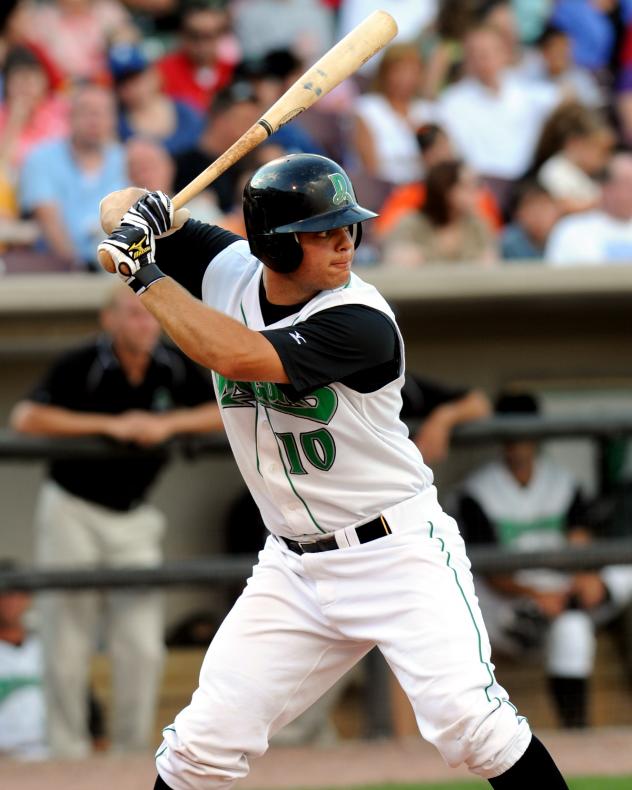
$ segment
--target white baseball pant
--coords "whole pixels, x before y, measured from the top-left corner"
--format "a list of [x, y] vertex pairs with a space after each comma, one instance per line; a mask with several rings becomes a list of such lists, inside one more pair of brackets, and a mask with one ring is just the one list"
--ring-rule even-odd
[[370, 542], [322, 553], [294, 554], [276, 537], [269, 537], [246, 588], [212, 641], [201, 668], [199, 686], [188, 705], [164, 731], [164, 740], [157, 753], [157, 768], [164, 781], [175, 790], [211, 790], [228, 787], [247, 774], [250, 759], [264, 754], [271, 736], [301, 713], [377, 643], [413, 705], [421, 735], [437, 747], [449, 765], [465, 764], [476, 774], [488, 778], [503, 774], [522, 756], [532, 737], [527, 721], [517, 713], [493, 675], [489, 642], [475, 595], [470, 567], [456, 523], [438, 508], [434, 488], [383, 512], [393, 534]]

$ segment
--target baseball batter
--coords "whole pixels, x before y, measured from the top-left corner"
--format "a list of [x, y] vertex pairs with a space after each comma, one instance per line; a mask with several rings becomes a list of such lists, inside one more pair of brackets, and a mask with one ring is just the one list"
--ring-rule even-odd
[[[209, 646], [191, 702], [164, 731], [164, 740], [157, 753], [157, 789], [208, 790], [227, 788], [248, 773], [249, 761], [265, 752], [271, 736], [303, 711], [374, 646], [378, 645], [412, 703], [421, 734], [436, 746], [450, 766], [464, 763], [496, 788], [567, 788], [554, 762], [494, 677], [489, 642], [477, 603], [468, 561], [457, 525], [438, 505], [432, 475], [399, 418], [404, 370], [404, 345], [391, 309], [378, 291], [351, 272], [353, 256], [362, 236], [362, 222], [376, 215], [358, 205], [349, 177], [335, 162], [321, 156], [298, 154], [271, 161], [254, 173], [243, 193], [248, 242], [222, 229], [190, 220], [176, 232], [154, 243], [173, 223], [173, 206], [163, 193], [145, 193], [124, 216], [121, 225], [99, 246], [171, 337], [190, 357], [213, 370], [217, 396], [234, 456], [271, 533], [245, 589]], [[120, 202], [121, 214], [142, 193], [128, 189], [105, 200], [105, 210]]]

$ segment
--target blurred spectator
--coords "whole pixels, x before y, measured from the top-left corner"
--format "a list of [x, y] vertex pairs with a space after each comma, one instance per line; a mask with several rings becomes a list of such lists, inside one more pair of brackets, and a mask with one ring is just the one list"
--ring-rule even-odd
[[610, 81], [607, 71], [612, 63], [617, 41], [617, 24], [627, 23], [630, 19], [632, 8], [632, 0], [557, 0], [554, 6], [550, 22], [555, 26], [567, 32], [572, 42], [573, 60], [577, 64], [588, 69], [597, 75], [607, 85]]
[[0, 228], [0, 244], [31, 245], [37, 240], [39, 233], [36, 222], [21, 219], [18, 202], [18, 173], [25, 156], [41, 141], [61, 137], [68, 132], [68, 106], [66, 101], [53, 93], [49, 75], [39, 58], [32, 49], [22, 46], [13, 46], [7, 51], [2, 71], [3, 79], [3, 99], [0, 105], [0, 217], [2, 221]]
[[619, 72], [616, 79], [615, 88], [616, 115], [620, 133], [623, 143], [628, 147], [632, 147], [632, 20], [629, 20], [624, 33], [620, 53]]
[[564, 103], [557, 108], [544, 125], [534, 158], [534, 168], [538, 180], [556, 200], [563, 214], [586, 210], [594, 207], [599, 203], [601, 192], [600, 183], [616, 142], [614, 133], [608, 122], [598, 111], [576, 103]]
[[590, 107], [602, 107], [605, 103], [604, 92], [592, 73], [587, 69], [574, 63], [571, 48], [571, 42], [567, 33], [559, 28], [549, 24], [543, 30], [536, 43], [536, 47], [525, 60], [519, 72], [527, 79], [557, 85], [564, 96]]
[[389, 184], [409, 183], [422, 177], [421, 162], [414, 132], [422, 123], [433, 119], [433, 105], [419, 97], [421, 85], [422, 67], [420, 56], [415, 46], [408, 44], [397, 44], [388, 48], [379, 64], [372, 91], [357, 98], [354, 105], [354, 126], [352, 142], [363, 170]]
[[449, 160], [431, 167], [426, 179], [426, 198], [421, 210], [404, 216], [390, 233], [386, 234], [383, 244], [383, 263], [389, 265], [413, 267], [428, 263], [455, 263], [460, 262], [486, 265], [495, 261], [497, 257], [494, 239], [488, 227], [475, 211], [477, 182], [475, 175], [469, 167], [459, 160]]
[[448, 387], [444, 384], [421, 377], [413, 373], [407, 373], [402, 391], [402, 408], [400, 414], [402, 420], [419, 420], [420, 424], [415, 434], [411, 438], [421, 452], [426, 463], [435, 464], [446, 459], [449, 452], [452, 433], [457, 426], [488, 417], [492, 410], [490, 401], [482, 391], [475, 389]]
[[42, 48], [62, 74], [70, 81], [89, 80], [109, 81], [107, 58], [107, 49], [113, 42], [134, 40], [138, 35], [128, 12], [119, 0], [53, 0], [43, 3], [32, 0], [25, 0], [25, 13], [28, 23], [25, 33], [28, 39]]
[[[160, 190], [172, 196], [175, 192], [174, 183], [176, 168], [174, 159], [162, 144], [150, 138], [132, 137], [125, 144], [128, 178], [131, 185], [150, 191]], [[210, 191], [206, 190], [187, 202], [187, 207], [196, 219], [213, 224], [218, 224], [223, 219], [214, 196]]]
[[[160, 327], [131, 290], [119, 285], [101, 314], [103, 336], [60, 357], [29, 396], [13, 408], [10, 425], [20, 432], [54, 437], [100, 435], [120, 443], [157, 446], [176, 434], [204, 432], [220, 429], [219, 407], [212, 401], [210, 380], [180, 352], [159, 342]], [[85, 568], [159, 565], [162, 558], [161, 543], [165, 526], [163, 513], [145, 502], [149, 488], [163, 468], [165, 457], [53, 460], [36, 507], [36, 561], [39, 566]], [[47, 593], [41, 597], [41, 632], [44, 654], [50, 747], [57, 757], [85, 757], [90, 751], [86, 705], [90, 661], [102, 613], [98, 592]], [[163, 606], [159, 592], [106, 592], [107, 613], [106, 639], [113, 663], [112, 745], [118, 752], [148, 748], [154, 723], [154, 707], [163, 658]]]
[[[426, 198], [426, 186], [422, 180], [409, 184], [401, 185], [393, 189], [380, 209], [378, 217], [373, 224], [379, 237], [389, 232], [404, 215], [421, 209]], [[455, 159], [455, 152], [451, 142], [444, 129], [436, 124], [430, 123], [421, 125], [415, 134], [425, 173], [441, 162]], [[492, 192], [483, 184], [478, 184], [476, 191], [476, 211], [487, 223], [493, 232], [497, 232], [503, 223], [497, 202]]]
[[549, 18], [554, 0], [512, 0], [512, 4], [514, 11], [518, 33], [520, 40], [526, 44], [531, 44], [536, 41], [541, 34]]
[[[415, 2], [402, 2], [402, 0], [341, 0], [338, 25], [338, 40], [347, 34], [371, 13], [376, 10], [383, 10], [391, 14], [397, 22], [398, 32], [394, 42], [398, 44], [411, 42], [415, 41], [425, 28], [433, 24], [437, 15], [438, 0], [415, 0]], [[375, 71], [380, 61], [380, 54], [370, 59], [360, 68], [360, 75], [367, 80]]]
[[632, 263], [632, 154], [616, 154], [609, 163], [603, 185], [600, 206], [592, 211], [581, 212], [562, 218], [554, 227], [547, 244], [545, 254], [546, 260], [555, 266], [590, 265], [613, 263]]
[[[207, 118], [205, 127], [195, 147], [177, 156], [176, 191], [180, 190], [208, 166], [258, 120], [261, 114], [261, 109], [251, 86], [246, 82], [236, 82], [222, 91], [217, 97]], [[216, 196], [220, 208], [223, 213], [229, 212], [234, 204], [236, 183], [241, 168], [233, 166], [217, 178], [207, 190]]]
[[[301, 75], [306, 70], [300, 59], [290, 50], [282, 49], [271, 51], [261, 58], [250, 58], [241, 62], [237, 67], [235, 74], [235, 82], [246, 80], [251, 86], [261, 108], [270, 108]], [[317, 142], [303, 124], [320, 112], [317, 105], [290, 123], [283, 126], [269, 138], [272, 143], [283, 147], [287, 153], [309, 153], [324, 154], [323, 146]], [[335, 128], [336, 119], [328, 116], [326, 122]]]
[[467, 76], [445, 90], [439, 101], [439, 117], [466, 162], [485, 178], [494, 190], [502, 208], [506, 208], [512, 182], [522, 176], [530, 165], [535, 146], [544, 120], [557, 104], [560, 94], [557, 88], [530, 82], [509, 71], [501, 34], [494, 27], [477, 27], [468, 32], [464, 41]]
[[187, 103], [199, 111], [207, 112], [216, 93], [229, 84], [238, 56], [230, 40], [231, 31], [229, 15], [223, 3], [210, 0], [192, 0], [182, 7], [179, 26], [179, 48], [163, 57], [156, 63], [162, 79], [162, 90], [173, 98]]
[[194, 147], [203, 128], [203, 119], [201, 113], [182, 101], [175, 100], [160, 91], [160, 76], [156, 68], [148, 62], [140, 48], [133, 44], [119, 44], [110, 50], [109, 61], [118, 100], [119, 111], [118, 134], [123, 142], [133, 135], [144, 135], [162, 142], [170, 153], [174, 155]]
[[523, 57], [523, 50], [519, 35], [515, 12], [512, 0], [484, 0], [479, 3], [478, 25], [493, 27], [498, 32], [504, 49], [507, 63], [511, 68], [520, 67]]
[[[48, 754], [46, 731], [46, 714], [44, 692], [42, 685], [43, 666], [40, 639], [26, 627], [25, 616], [30, 608], [32, 598], [28, 592], [16, 591], [0, 591], [0, 757], [25, 760], [46, 758]], [[0, 571], [15, 570], [15, 563], [3, 559], [0, 563]]]
[[446, 85], [460, 77], [463, 57], [463, 40], [466, 32], [476, 24], [479, 0], [441, 0], [438, 7], [435, 23], [424, 30], [419, 38], [419, 45], [425, 67], [422, 79], [422, 95], [429, 100], [435, 100]]
[[504, 227], [500, 240], [501, 257], [506, 261], [543, 260], [546, 244], [551, 231], [560, 216], [560, 209], [548, 191], [537, 180], [531, 179], [518, 184], [513, 197], [513, 207], [510, 213], [511, 221]]
[[272, 50], [284, 49], [294, 51], [303, 60], [312, 64], [334, 44], [334, 23], [332, 11], [319, 0], [232, 0], [231, 10], [235, 31], [244, 53], [249, 57], [261, 57]]
[[41, 61], [33, 51], [26, 47], [15, 46], [8, 51], [2, 71], [3, 81], [3, 94], [0, 106], [0, 165], [11, 169], [14, 183], [17, 179], [17, 171], [26, 156], [37, 143], [65, 135], [68, 131], [68, 103], [62, 98], [53, 92], [49, 77]]
[[66, 138], [43, 143], [35, 147], [25, 161], [21, 175], [20, 198], [23, 210], [34, 217], [39, 224], [47, 248], [62, 260], [70, 261], [80, 267], [95, 267], [97, 245], [102, 235], [98, 219], [98, 207], [102, 196], [122, 187], [126, 184], [124, 154], [121, 144], [113, 140], [116, 121], [114, 99], [110, 90], [96, 85], [83, 85], [75, 89], [71, 99], [70, 132]]
[[[606, 614], [609, 594], [600, 576], [593, 572], [581, 572], [572, 575], [545, 569], [476, 577], [476, 589], [493, 648], [520, 658], [544, 652], [550, 688], [561, 724], [566, 727], [585, 727], [588, 723], [588, 685], [595, 654], [595, 623]], [[584, 544], [591, 539], [586, 527], [585, 506], [580, 488], [569, 472], [540, 454], [535, 440], [521, 439], [504, 443], [501, 457], [471, 474], [460, 487], [457, 512], [467, 546], [494, 544], [511, 551], [558, 550], [571, 543]], [[537, 402], [530, 394], [501, 395], [495, 407], [498, 414], [536, 414]]]

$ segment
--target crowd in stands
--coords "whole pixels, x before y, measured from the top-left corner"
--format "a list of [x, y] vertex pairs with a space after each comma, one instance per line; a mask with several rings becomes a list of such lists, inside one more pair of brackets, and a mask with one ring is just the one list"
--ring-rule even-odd
[[[194, 217], [241, 231], [241, 194], [246, 177], [261, 163], [288, 152], [321, 153], [342, 162], [351, 175], [362, 203], [382, 214], [359, 253], [358, 264], [405, 267], [459, 262], [488, 267], [523, 260], [558, 265], [631, 261], [632, 214], [626, 178], [632, 162], [626, 152], [632, 141], [632, 2], [628, 0], [425, 0], [413, 3], [348, 0], [6, 0], [0, 13], [0, 248], [5, 271], [52, 270], [95, 270], [95, 248], [101, 234], [96, 215], [100, 198], [127, 183], [176, 192], [234, 142], [310, 64], [378, 6], [394, 14], [401, 32], [386, 50], [211, 185], [192, 207]], [[152, 165], [138, 166], [145, 156], [164, 175], [155, 178]]]

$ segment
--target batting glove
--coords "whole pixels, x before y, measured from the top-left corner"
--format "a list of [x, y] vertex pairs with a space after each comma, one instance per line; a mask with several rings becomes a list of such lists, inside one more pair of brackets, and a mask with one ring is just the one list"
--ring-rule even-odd
[[124, 215], [121, 221], [122, 226], [129, 225], [142, 228], [149, 227], [153, 233], [157, 237], [169, 231], [172, 227], [174, 219], [174, 207], [169, 197], [160, 190], [147, 193], [134, 204]]
[[119, 276], [138, 294], [142, 293], [154, 283], [165, 276], [155, 263], [155, 243], [153, 231], [147, 226], [125, 225], [117, 228], [98, 246], [98, 252], [103, 252], [109, 255], [113, 262]]

